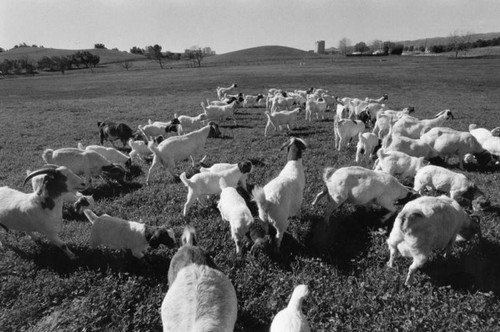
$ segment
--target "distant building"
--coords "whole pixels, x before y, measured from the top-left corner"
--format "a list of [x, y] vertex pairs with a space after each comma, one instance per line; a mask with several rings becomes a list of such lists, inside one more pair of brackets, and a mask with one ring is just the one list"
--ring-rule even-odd
[[315, 53], [320, 54], [324, 54], [325, 52], [325, 42], [324, 40], [320, 40], [315, 42]]
[[203, 53], [207, 55], [214, 55], [217, 53], [214, 51], [209, 47], [204, 47], [202, 50]]

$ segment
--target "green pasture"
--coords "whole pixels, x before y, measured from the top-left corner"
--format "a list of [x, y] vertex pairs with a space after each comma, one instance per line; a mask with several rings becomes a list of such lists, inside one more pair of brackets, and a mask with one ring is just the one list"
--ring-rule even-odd
[[[335, 211], [332, 217], [341, 220], [338, 228], [325, 231], [332, 244], [323, 249], [315, 245], [313, 234], [316, 223], [322, 219], [326, 201], [313, 208], [310, 203], [322, 187], [322, 172], [325, 166], [339, 167], [354, 165], [355, 145], [339, 153], [334, 149], [333, 114], [327, 113], [329, 120], [306, 122], [301, 115], [298, 128], [283, 134], [273, 132], [266, 139], [263, 134], [266, 121], [263, 108], [247, 108], [236, 112], [237, 127], [231, 121], [221, 124], [222, 138], [207, 140], [208, 162], [237, 162], [248, 158], [256, 165], [247, 182], [251, 185], [263, 185], [277, 175], [286, 162], [286, 154], [278, 149], [292, 134], [305, 139], [310, 144], [304, 155], [306, 182], [303, 205], [298, 216], [292, 218], [279, 256], [266, 249], [237, 258], [228, 225], [221, 221], [214, 196], [207, 208], [195, 203], [185, 219], [181, 214], [188, 190], [160, 167], [153, 172], [150, 186], [145, 186], [145, 176], [149, 165], [143, 161], [135, 165], [135, 177], [125, 185], [98, 179], [83, 193], [95, 195], [97, 214], [105, 213], [130, 220], [142, 220], [147, 224], [172, 226], [179, 238], [186, 223], [192, 224], [197, 230], [200, 246], [206, 248], [222, 271], [228, 275], [236, 289], [238, 300], [236, 331], [267, 331], [274, 315], [285, 306], [295, 285], [305, 282], [309, 287], [312, 299], [306, 300], [303, 310], [314, 331], [498, 331], [500, 327], [500, 244], [499, 171], [480, 172], [474, 169], [465, 172], [490, 198], [493, 208], [480, 214], [485, 240], [457, 244], [448, 260], [438, 251], [417, 275], [415, 286], [407, 288], [404, 283], [410, 260], [398, 257], [396, 269], [387, 269], [388, 251], [385, 241], [391, 225], [381, 224], [379, 218], [385, 213], [378, 207], [363, 209], [347, 204]], [[274, 87], [289, 90], [321, 87], [340, 97], [378, 98], [386, 93], [390, 96], [387, 104], [394, 110], [413, 105], [419, 118], [428, 118], [445, 109], [451, 109], [456, 118], [446, 125], [464, 131], [472, 123], [491, 129], [500, 125], [500, 62], [496, 59], [459, 59], [389, 57], [357, 58], [329, 57], [301, 59], [262, 62], [259, 66], [240, 63], [160, 70], [155, 64], [133, 66], [128, 72], [118, 64], [106, 64], [91, 71], [83, 70], [40, 74], [35, 77], [0, 78], [0, 184], [30, 192], [31, 185], [21, 186], [27, 170], [42, 167], [42, 150], [99, 143], [97, 121], [109, 120], [126, 123], [134, 128], [149, 121], [169, 121], [176, 114], [196, 115], [202, 112], [200, 101], [216, 98], [215, 87], [238, 83], [238, 91], [248, 94], [264, 93]], [[149, 252], [141, 262], [125, 252], [89, 248], [90, 223], [76, 214], [65, 208], [62, 238], [79, 258], [73, 262], [45, 240], [38, 245], [22, 233], [0, 233], [5, 247], [0, 250], [0, 331], [161, 331], [160, 303], [168, 289], [167, 277], [168, 265], [175, 250], [163, 247]], [[177, 173], [190, 168], [190, 161], [177, 163]], [[249, 202], [252, 212], [256, 213], [255, 205]]]

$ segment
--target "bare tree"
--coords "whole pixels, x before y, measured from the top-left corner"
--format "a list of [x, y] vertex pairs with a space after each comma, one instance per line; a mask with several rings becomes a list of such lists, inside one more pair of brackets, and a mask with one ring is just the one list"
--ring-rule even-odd
[[160, 45], [156, 44], [154, 46], [150, 46], [146, 47], [146, 54], [148, 58], [158, 61], [159, 64], [161, 69], [163, 69], [163, 64], [164, 58], [162, 52], [161, 53], [162, 48]]
[[458, 57], [459, 52], [462, 51], [466, 53], [469, 49], [471, 46], [470, 40], [471, 42], [472, 33], [470, 32], [459, 32], [455, 30], [455, 31], [450, 34], [449, 37], [449, 44], [448, 44], [450, 49], [455, 52], [455, 57]]
[[122, 67], [126, 69], [128, 71], [132, 66], [133, 65], [131, 61], [125, 61], [121, 63]]
[[199, 46], [193, 46], [189, 49], [187, 49], [186, 48], [184, 57], [185, 56], [186, 60], [190, 63], [192, 67], [201, 67], [201, 63], [203, 59], [206, 55]]
[[345, 55], [348, 53], [349, 49], [351, 46], [352, 45], [350, 39], [343, 37], [339, 42], [339, 50], [341, 54]]
[[384, 41], [375, 39], [376, 40], [371, 41], [369, 48], [373, 51], [382, 50], [383, 48], [383, 42]]

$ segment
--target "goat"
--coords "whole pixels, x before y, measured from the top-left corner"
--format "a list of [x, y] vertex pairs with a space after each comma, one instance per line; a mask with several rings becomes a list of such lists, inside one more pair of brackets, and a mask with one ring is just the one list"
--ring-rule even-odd
[[310, 332], [310, 327], [308, 322], [301, 309], [303, 300], [309, 295], [309, 291], [307, 285], [299, 285], [295, 287], [288, 305], [286, 308], [277, 313], [273, 320], [270, 328], [270, 332], [294, 331], [295, 332]]
[[123, 123], [116, 124], [116, 123], [109, 121], [105, 122], [97, 122], [98, 130], [99, 128], [100, 142], [102, 146], [105, 140], [107, 140], [114, 146], [114, 140], [120, 140], [125, 148], [127, 143], [130, 138], [136, 138], [136, 133], [127, 125]]
[[[209, 167], [200, 167], [200, 172], [202, 173], [207, 172], [216, 173], [227, 170], [233, 168], [239, 164], [221, 163], [216, 163]], [[246, 192], [247, 188], [247, 180], [249, 173], [246, 173], [241, 176], [239, 183]]]
[[370, 160], [380, 147], [381, 145], [381, 141], [375, 134], [366, 132], [367, 133], [361, 133], [361, 131], [358, 135], [358, 139], [356, 155], [355, 160], [358, 164], [362, 159], [366, 160], [369, 156]]
[[233, 103], [222, 106], [216, 105], [209, 105], [205, 106], [203, 102], [200, 102], [208, 121], [215, 121], [217, 120], [221, 122], [227, 118], [231, 118], [234, 122], [235, 127], [237, 125], [236, 120], [234, 116], [234, 111], [238, 102], [236, 101], [231, 102]]
[[405, 153], [410, 156], [415, 157], [424, 157], [425, 160], [434, 161], [441, 160], [440, 154], [433, 148], [428, 144], [419, 139], [413, 139], [403, 136], [388, 134], [384, 139], [382, 144], [382, 148], [386, 151], [397, 151]]
[[434, 127], [424, 134], [420, 139], [423, 142], [428, 144], [442, 156], [447, 157], [457, 155], [459, 160], [459, 166], [463, 171], [463, 160], [465, 155], [469, 153], [474, 155], [480, 165], [484, 166], [492, 160], [491, 156], [470, 132], [463, 132], [444, 127]]
[[424, 157], [414, 157], [410, 156], [403, 152], [395, 151], [384, 151], [384, 149], [379, 149], [377, 153], [378, 157], [377, 161], [375, 162], [373, 170], [377, 171], [381, 171], [389, 174], [395, 176], [400, 176], [403, 180], [408, 178], [413, 180], [417, 171], [428, 164], [428, 162], [424, 160]]
[[178, 133], [178, 126], [180, 125], [180, 121], [175, 117], [171, 122], [152, 122], [150, 119], [148, 125], [138, 125], [138, 130], [145, 135], [148, 140], [150, 140], [159, 136], [165, 136], [171, 132]]
[[302, 160], [302, 152], [306, 149], [307, 145], [305, 141], [295, 137], [291, 137], [290, 140], [281, 146], [280, 151], [287, 147], [288, 153], [286, 164], [277, 177], [272, 180], [263, 187], [256, 186], [252, 192], [253, 197], [258, 206], [259, 214], [259, 218], [267, 225], [269, 222], [276, 230], [276, 250], [278, 251], [284, 234], [289, 224], [289, 217], [295, 216], [300, 209], [303, 199], [303, 193], [305, 185], [305, 181], [304, 170]]
[[410, 189], [404, 186], [393, 176], [384, 172], [374, 171], [358, 166], [350, 166], [341, 168], [336, 170], [332, 167], [325, 168], [323, 175], [323, 179], [325, 183], [325, 189], [318, 193], [312, 203], [313, 206], [324, 197], [328, 195], [332, 199], [325, 212], [324, 217], [325, 222], [329, 222], [330, 216], [336, 208], [345, 202], [365, 206], [370, 203], [376, 203], [389, 211], [381, 220], [385, 222], [396, 210], [394, 205], [394, 201], [408, 198], [412, 193]]
[[307, 122], [307, 120], [311, 121], [311, 117], [312, 113], [316, 113], [316, 119], [319, 120], [319, 116], [321, 113], [321, 119], [323, 120], [325, 116], [325, 112], [328, 106], [325, 100], [326, 99], [319, 98], [318, 100], [314, 100], [314, 98], [308, 98], [306, 103], [305, 116]]
[[175, 247], [175, 236], [173, 230], [162, 227], [155, 227], [144, 224], [140, 222], [130, 221], [104, 214], [98, 217], [91, 209], [85, 209], [83, 212], [92, 225], [90, 239], [90, 244], [91, 248], [95, 248], [99, 245], [104, 245], [112, 249], [130, 249], [134, 257], [141, 259], [150, 247], [156, 249], [161, 244], [170, 247]]
[[217, 87], [216, 91], [219, 99], [220, 100], [223, 98], [224, 94], [225, 94], [231, 91], [238, 86], [236, 83], [233, 83], [232, 85], [226, 88], [224, 87]]
[[432, 128], [441, 126], [448, 119], [454, 119], [452, 112], [448, 109], [438, 113], [433, 119], [426, 119], [420, 120], [415, 118], [408, 115], [401, 117], [394, 125], [392, 129], [393, 134], [404, 136], [411, 138], [416, 139], [420, 138], [425, 132]]
[[445, 196], [438, 197], [421, 197], [407, 203], [396, 218], [394, 225], [387, 240], [390, 256], [387, 266], [392, 268], [398, 250], [403, 257], [413, 257], [413, 262], [409, 268], [405, 283], [408, 287], [413, 283], [416, 270], [424, 265], [434, 249], [445, 248], [448, 256], [451, 252], [451, 248], [458, 235], [467, 240], [477, 233], [481, 237], [481, 232], [478, 216], [468, 216], [457, 202]]
[[346, 147], [352, 138], [357, 136], [364, 131], [365, 125], [362, 120], [340, 119], [336, 116], [334, 122], [335, 144], [335, 147], [340, 151], [346, 141]]
[[203, 123], [207, 118], [207, 116], [205, 113], [201, 113], [194, 117], [185, 115], [177, 116], [177, 114], [173, 115], [177, 118], [180, 124], [179, 129], [179, 134], [186, 133], [191, 130], [196, 130], [202, 127]]
[[89, 145], [85, 148], [82, 143], [78, 143], [78, 149], [82, 150], [93, 151], [98, 153], [111, 163], [118, 164], [123, 164], [128, 170], [131, 165], [131, 157], [121, 152], [114, 148], [111, 148], [98, 145]]
[[245, 95], [243, 103], [243, 107], [247, 108], [252, 107], [258, 107], [262, 106], [262, 101], [264, 100], [264, 96], [261, 94], [257, 94], [259, 95]]
[[475, 209], [484, 209], [488, 204], [482, 191], [471, 181], [464, 175], [460, 173], [457, 173], [442, 167], [431, 165], [427, 165], [427, 166], [420, 168], [415, 175], [414, 186], [415, 191], [422, 195], [425, 189], [437, 190], [449, 194], [452, 199], [459, 201], [463, 198], [467, 200], [467, 204]]
[[69, 167], [76, 175], [84, 175], [87, 180], [91, 183], [91, 177], [103, 174], [108, 177], [112, 178], [119, 181], [125, 181], [128, 173], [123, 166], [117, 164], [113, 164], [97, 152], [86, 150], [83, 151], [76, 148], [64, 148], [56, 150], [47, 149], [43, 152], [42, 157], [47, 164], [52, 164]]
[[473, 124], [469, 124], [469, 131], [477, 140], [481, 145], [488, 139], [495, 136], [499, 136], [500, 132], [500, 127], [497, 127], [491, 130], [491, 131], [484, 128], [477, 128], [477, 125]]
[[372, 103], [379, 103], [379, 104], [386, 100], [388, 100], [388, 94], [384, 94], [383, 96], [377, 99], [372, 99], [367, 97], [365, 98], [365, 102]]
[[[71, 259], [77, 259], [76, 255], [72, 253], [64, 242], [59, 238], [58, 234], [62, 227], [62, 215], [63, 199], [65, 194], [74, 192], [85, 189], [85, 184], [81, 178], [76, 175], [67, 167], [50, 165], [29, 174], [24, 181], [24, 185], [31, 179], [40, 175], [44, 175], [35, 192], [31, 193], [25, 193], [6, 187], [0, 187], [0, 225], [6, 230], [10, 229], [27, 232], [30, 237], [34, 240], [38, 238], [33, 232], [44, 234], [50, 242], [58, 247]], [[0, 249], [2, 246], [2, 241], [0, 241]]]
[[149, 180], [152, 170], [161, 163], [174, 178], [178, 178], [174, 171], [176, 162], [184, 160], [190, 157], [194, 167], [194, 162], [193, 155], [204, 152], [205, 148], [204, 148], [207, 138], [212, 135], [220, 136], [220, 131], [214, 122], [210, 122], [207, 126], [205, 126], [200, 129], [184, 135], [170, 137], [158, 144], [152, 141], [148, 142], [148, 147], [154, 154], [153, 161], [148, 171], [146, 179], [146, 184], [149, 184]]
[[183, 211], [183, 215], [186, 216], [189, 208], [200, 195], [208, 195], [219, 194], [222, 190], [219, 183], [221, 178], [224, 178], [227, 186], [236, 187], [243, 174], [248, 174], [252, 169], [252, 163], [248, 161], [238, 163], [238, 165], [232, 168], [219, 172], [214, 173], [210, 172], [199, 173], [194, 175], [189, 179], [186, 177], [186, 173], [184, 172], [180, 175], [180, 179], [188, 189], [187, 199]]
[[[203, 331], [232, 332], [237, 318], [237, 301], [235, 289], [228, 277], [217, 268], [198, 262], [199, 255], [194, 257], [186, 252], [186, 246], [190, 253], [197, 248], [189, 243], [185, 243], [171, 261], [169, 272], [170, 278], [173, 262], [177, 265], [178, 270], [172, 273], [173, 277], [169, 289], [162, 302], [161, 309], [161, 315], [163, 331]], [[177, 254], [182, 251], [182, 256]], [[200, 252], [196, 249], [195, 253]]]
[[[153, 156], [153, 152], [148, 148], [148, 144], [142, 140], [137, 140], [137, 141], [132, 138], [131, 138], [128, 143], [131, 148], [131, 152], [129, 154], [131, 162], [132, 161], [137, 158], [142, 158], [140, 159], [149, 158]], [[164, 137], [160, 136], [153, 140], [157, 144], [161, 143]]]
[[275, 131], [279, 128], [280, 132], [282, 130], [282, 126], [286, 125], [289, 131], [291, 131], [290, 125], [295, 123], [295, 128], [298, 127], [297, 123], [298, 115], [303, 111], [300, 107], [290, 111], [276, 111], [271, 113], [266, 110], [265, 114], [268, 120], [265, 129], [264, 136], [267, 137], [267, 131], [271, 125]]
[[[243, 238], [246, 234], [254, 243], [250, 250], [251, 254], [257, 247], [262, 245], [264, 241], [264, 234], [260, 233], [251, 232], [251, 229], [254, 229], [254, 219], [244, 199], [240, 195], [235, 188], [227, 185], [225, 179], [221, 177], [220, 182], [220, 186], [221, 190], [220, 197], [217, 207], [219, 210], [222, 220], [230, 224], [231, 234], [236, 246], [236, 254], [241, 253], [242, 241]], [[252, 234], [256, 235], [252, 239]]]

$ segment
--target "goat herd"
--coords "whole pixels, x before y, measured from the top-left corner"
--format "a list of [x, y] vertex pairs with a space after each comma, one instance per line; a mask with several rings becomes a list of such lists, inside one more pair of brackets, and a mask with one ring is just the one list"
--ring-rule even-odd
[[[447, 158], [457, 156], [461, 170], [464, 162], [483, 166], [496, 165], [500, 152], [499, 128], [488, 130], [471, 124], [468, 133], [442, 126], [453, 116], [450, 110], [441, 111], [435, 118], [420, 120], [410, 115], [415, 108], [409, 107], [399, 111], [390, 110], [384, 103], [388, 96], [377, 99], [337, 98], [322, 89], [296, 90], [292, 93], [270, 88], [267, 95], [227, 94], [238, 86], [234, 84], [227, 88], [217, 88], [218, 100], [201, 104], [204, 112], [195, 117], [181, 115], [169, 122], [150, 122], [134, 131], [125, 124], [98, 122], [101, 145], [53, 150], [47, 148], [42, 156], [47, 165], [41, 169], [28, 173], [24, 183], [32, 181], [33, 193], [23, 193], [7, 187], [0, 187], [0, 226], [6, 230], [24, 231], [35, 240], [38, 232], [43, 234], [72, 260], [77, 257], [58, 236], [62, 223], [63, 202], [73, 202], [76, 209], [81, 210], [92, 224], [90, 243], [91, 247], [102, 245], [115, 249], [130, 249], [135, 257], [142, 258], [149, 247], [155, 248], [162, 244], [175, 248], [176, 243], [173, 230], [165, 227], [152, 227], [139, 222], [129, 221], [103, 214], [98, 216], [92, 212], [93, 198], [80, 193], [94, 176], [103, 175], [119, 181], [126, 181], [131, 163], [138, 158], [153, 158], [145, 180], [148, 185], [152, 170], [161, 164], [189, 190], [183, 211], [184, 217], [194, 201], [209, 195], [221, 195], [217, 206], [223, 220], [229, 222], [238, 255], [242, 250], [243, 237], [247, 236], [253, 243], [251, 251], [263, 244], [271, 224], [276, 230], [276, 236], [270, 240], [277, 252], [290, 219], [298, 213], [302, 204], [305, 180], [302, 156], [308, 144], [302, 139], [293, 136], [280, 148], [288, 151], [287, 162], [278, 175], [263, 187], [255, 186], [250, 194], [258, 207], [258, 219], [254, 218], [244, 199], [235, 188], [239, 185], [247, 191], [246, 179], [253, 166], [249, 160], [235, 164], [221, 163], [199, 168], [198, 173], [188, 177], [185, 172], [178, 177], [175, 173], [175, 163], [190, 158], [194, 167], [194, 156], [202, 154], [207, 138], [221, 136], [217, 123], [230, 118], [236, 123], [234, 113], [237, 107], [265, 107], [267, 120], [264, 136], [272, 128], [280, 131], [297, 124], [298, 115], [304, 111], [306, 122], [325, 117], [328, 110], [334, 110], [335, 146], [339, 151], [354, 138], [358, 137], [356, 162], [378, 157], [372, 170], [357, 165], [340, 168], [326, 167], [323, 176], [325, 187], [314, 199], [313, 206], [324, 196], [329, 201], [324, 217], [329, 224], [332, 212], [345, 202], [357, 205], [377, 204], [389, 211], [385, 220], [396, 212], [395, 202], [407, 201], [397, 218], [387, 241], [390, 255], [387, 266], [392, 267], [397, 253], [413, 259], [406, 280], [407, 285], [412, 285], [415, 271], [425, 263], [434, 249], [446, 248], [448, 254], [455, 240], [467, 240], [476, 234], [481, 235], [478, 217], [471, 210], [477, 211], [487, 206], [488, 202], [479, 188], [464, 175], [445, 168]], [[164, 331], [232, 331], [236, 320], [237, 306], [236, 292], [229, 278], [220, 271], [207, 253], [196, 245], [195, 230], [186, 225], [182, 238], [182, 245], [171, 260], [168, 275], [169, 289], [160, 308]], [[308, 294], [307, 286], [299, 285], [294, 290], [287, 308], [278, 313], [272, 322], [271, 331], [310, 331], [309, 325], [301, 310], [301, 302]], [[106, 139], [113, 143], [117, 138], [131, 149], [129, 154], [102, 145]], [[413, 181], [414, 188], [405, 187], [395, 176]], [[424, 195], [436, 191], [444, 192], [450, 196], [429, 197]], [[178, 132], [177, 136], [161, 138], [171, 132]], [[373, 132], [364, 131], [373, 126]]]

